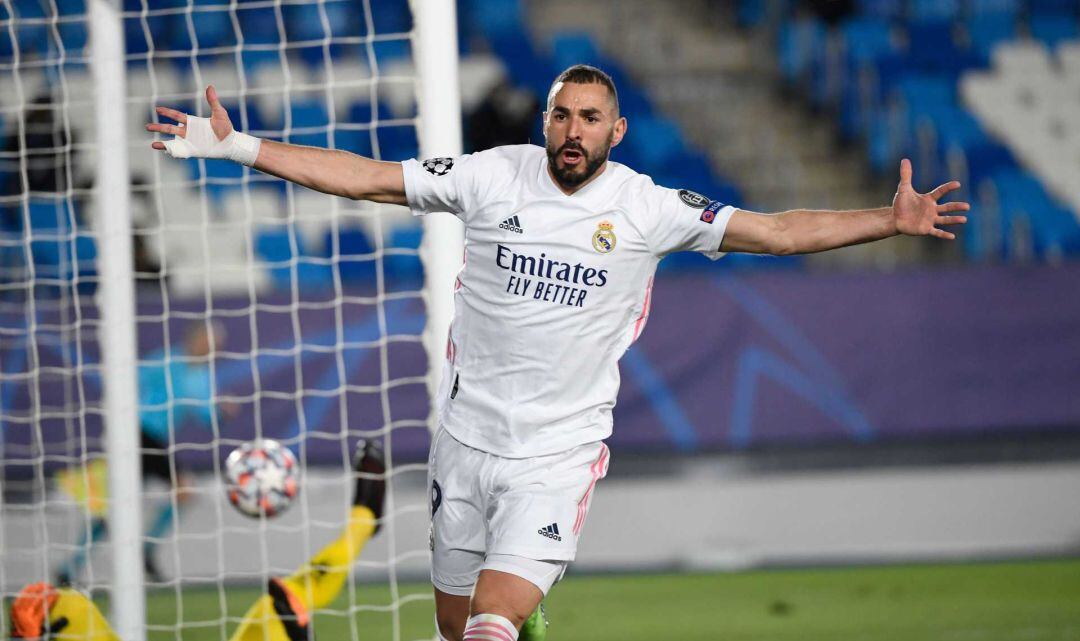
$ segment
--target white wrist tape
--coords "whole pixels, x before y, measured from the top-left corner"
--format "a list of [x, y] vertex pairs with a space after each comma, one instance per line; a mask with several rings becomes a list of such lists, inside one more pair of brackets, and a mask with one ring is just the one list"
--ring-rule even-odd
[[164, 143], [167, 153], [174, 158], [204, 158], [232, 160], [247, 166], [252, 166], [256, 161], [261, 143], [261, 139], [234, 130], [222, 140], [218, 140], [212, 129], [209, 118], [188, 116], [186, 126], [186, 137], [177, 136]]

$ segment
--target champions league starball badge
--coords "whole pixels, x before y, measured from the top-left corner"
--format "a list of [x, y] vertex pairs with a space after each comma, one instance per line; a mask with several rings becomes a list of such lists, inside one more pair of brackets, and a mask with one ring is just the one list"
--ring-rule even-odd
[[614, 250], [616, 243], [616, 234], [612, 231], [614, 226], [610, 222], [604, 221], [598, 224], [598, 230], [592, 235], [592, 247], [599, 253], [604, 254], [609, 253]]
[[436, 176], [443, 176], [449, 173], [453, 166], [453, 159], [448, 157], [441, 157], [439, 158], [433, 158], [423, 161], [422, 166], [430, 173]]

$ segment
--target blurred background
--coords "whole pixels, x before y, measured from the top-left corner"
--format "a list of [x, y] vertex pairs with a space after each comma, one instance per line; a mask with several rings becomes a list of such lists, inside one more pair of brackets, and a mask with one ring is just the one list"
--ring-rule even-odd
[[[457, 5], [465, 150], [542, 141], [540, 113], [551, 79], [571, 63], [593, 63], [614, 77], [630, 132], [611, 157], [671, 188], [687, 188], [751, 211], [878, 207], [891, 202], [901, 157], [911, 158], [920, 192], [955, 178], [973, 211], [955, 243], [904, 237], [804, 258], [730, 255], [716, 264], [695, 255], [674, 255], [661, 263], [649, 329], [623, 359], [610, 474], [600, 489], [575, 572], [710, 572], [782, 567], [1049, 559], [1043, 570], [1076, 578], [1080, 536], [1080, 56], [1080, 4], [1074, 0], [460, 0]], [[381, 435], [392, 441], [400, 505], [424, 504], [423, 467], [428, 444], [419, 224], [404, 209], [333, 199], [224, 161], [174, 160], [152, 154], [144, 127], [156, 103], [204, 114], [201, 88], [214, 83], [238, 127], [255, 135], [400, 161], [418, 156], [412, 14], [404, 0], [299, 3], [124, 0], [124, 12], [139, 349], [144, 363], [165, 361], [190, 326], [214, 321], [225, 331], [222, 345], [201, 363], [213, 369], [217, 399], [235, 410], [206, 427], [177, 419], [168, 454], [199, 475], [202, 495], [163, 543], [161, 587], [250, 583], [270, 570], [239, 517], [222, 509], [216, 467], [223, 452], [259, 433], [297, 449], [310, 476], [304, 507], [259, 530], [283, 550], [272, 566], [290, 568], [336, 528], [344, 463], [359, 436]], [[97, 124], [88, 60], [87, 9], [82, 0], [20, 0], [0, 5], [0, 466], [5, 505], [4, 594], [54, 573], [60, 559], [81, 548], [86, 519], [51, 480], [58, 471], [102, 456], [94, 192]], [[938, 626], [968, 632], [1035, 630], [1051, 638], [1077, 638], [1079, 584], [1043, 574], [1031, 581], [1006, 575], [966, 580], [1019, 591], [986, 604], [983, 622]], [[356, 576], [363, 581], [422, 580], [426, 565], [426, 514], [407, 509]], [[796, 622], [772, 635], [794, 634], [808, 605], [770, 591], [751, 605], [737, 599], [771, 580], [752, 573], [727, 596], [770, 621]], [[908, 617], [883, 585], [924, 578], [839, 578], [870, 591], [837, 594], [815, 581], [791, 590], [845, 600], [884, 598], [882, 620]], [[82, 584], [108, 586], [107, 547], [91, 556]], [[847, 621], [855, 635], [890, 630], [888, 624]], [[1022, 599], [1029, 609], [999, 622], [991, 615]], [[161, 630], [195, 635], [173, 618]], [[305, 546], [291, 547], [289, 535], [303, 529]], [[594, 590], [618, 594], [629, 579]]]

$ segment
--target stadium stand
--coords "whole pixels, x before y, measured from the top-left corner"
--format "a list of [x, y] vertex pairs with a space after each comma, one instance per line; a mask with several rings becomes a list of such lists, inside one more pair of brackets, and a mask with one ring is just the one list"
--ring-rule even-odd
[[925, 0], [862, 0], [834, 27], [822, 16], [788, 1], [775, 30], [780, 73], [788, 84], [799, 89], [814, 109], [836, 111], [842, 137], [863, 144], [869, 165], [879, 174], [890, 174], [901, 156], [914, 158], [918, 181], [926, 185], [956, 178], [965, 184], [976, 211], [962, 240], [970, 259], [1049, 260], [1080, 254], [1080, 170], [1080, 83], [1077, 3], [1064, 0]]
[[[238, 291], [248, 287], [243, 221], [234, 219], [237, 203], [249, 198], [256, 211], [267, 213], [255, 232], [254, 251], [272, 266], [255, 281], [287, 286], [290, 261], [298, 261], [298, 279], [307, 286], [332, 287], [331, 271], [326, 260], [335, 232], [343, 255], [363, 256], [379, 245], [392, 254], [398, 241], [416, 246], [416, 222], [400, 216], [376, 230], [358, 215], [336, 228], [330, 224], [330, 199], [302, 194], [279, 181], [230, 162], [192, 160], [185, 163], [155, 163], [141, 123], [153, 119], [151, 95], [161, 103], [192, 110], [201, 87], [213, 82], [239, 127], [256, 135], [302, 144], [335, 147], [396, 161], [418, 155], [407, 33], [413, 28], [406, 0], [370, 2], [374, 31], [382, 35], [372, 43], [373, 58], [364, 44], [336, 44], [331, 47], [332, 68], [323, 59], [323, 18], [317, 5], [282, 5], [283, 34], [272, 5], [237, 6], [239, 35], [226, 9], [213, 6], [189, 13], [155, 11], [187, 3], [164, 0], [147, 13], [141, 0], [124, 0], [124, 24], [127, 43], [131, 164], [142, 183], [150, 170], [161, 172], [161, 194], [134, 217], [150, 254], [169, 265], [171, 287], [178, 292], [200, 290], [207, 271], [217, 291]], [[616, 61], [602, 54], [588, 33], [561, 33], [550, 42], [539, 42], [524, 25], [522, 0], [469, 0], [459, 3], [464, 106], [476, 109], [496, 84], [508, 83], [532, 94], [535, 105], [542, 105], [552, 78], [564, 67], [581, 61], [609, 70], [619, 85], [622, 110], [635, 121], [635, 133], [613, 158], [654, 176], [659, 183], [689, 187], [728, 202], [740, 202], [738, 189], [713, 171], [701, 150], [690, 144], [676, 123], [654, 111], [647, 96]], [[23, 92], [4, 89], [0, 113], [7, 135], [26, 103], [41, 95], [63, 111], [76, 141], [93, 141], [92, 81], [86, 63], [85, 4], [80, 0], [62, 0], [56, 4], [63, 50], [42, 23], [19, 23], [14, 42], [6, 30], [0, 35], [0, 62], [35, 61], [15, 78], [13, 68], [5, 69], [4, 87], [20, 86]], [[334, 36], [358, 43], [369, 33], [362, 3], [328, 2], [323, 5]], [[5, 191], [6, 248], [17, 246], [23, 228], [17, 188]], [[20, 0], [4, 6], [16, 17], [49, 17], [36, 0]], [[18, 173], [20, 147], [10, 136], [1, 171], [5, 182]], [[391, 261], [389, 272], [399, 278], [417, 278], [419, 262], [400, 256]], [[344, 260], [340, 273], [345, 281], [370, 277], [359, 262]], [[283, 224], [284, 198], [299, 202], [296, 228]], [[215, 247], [207, 248], [195, 241], [203, 224], [216, 226]], [[79, 159], [77, 180], [92, 181], [93, 153]], [[530, 140], [543, 140], [539, 119], [535, 113]], [[5, 266], [18, 269], [20, 258], [5, 249]], [[378, 68], [377, 109], [372, 109], [372, 77]], [[61, 186], [54, 193], [72, 208], [77, 207]], [[208, 204], [211, 220], [203, 222], [203, 198]], [[673, 177], [671, 167], [692, 167]], [[87, 216], [78, 211], [73, 219], [87, 223]], [[238, 34], [243, 41], [237, 63]]]

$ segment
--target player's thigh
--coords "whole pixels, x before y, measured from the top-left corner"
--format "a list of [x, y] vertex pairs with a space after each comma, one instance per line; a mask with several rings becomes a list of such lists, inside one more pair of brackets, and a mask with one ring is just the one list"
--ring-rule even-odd
[[507, 489], [497, 496], [489, 523], [487, 549], [488, 554], [518, 556], [539, 561], [571, 561], [575, 558], [578, 542], [596, 483], [607, 473], [607, 448], [601, 443], [594, 443], [551, 457], [540, 457], [515, 461], [507, 467], [506, 476], [499, 480]]
[[463, 446], [444, 431], [439, 431], [433, 440], [429, 466], [429, 487], [431, 494], [431, 522], [430, 543], [432, 555], [432, 580], [434, 587], [445, 593], [458, 596], [467, 596], [471, 594], [484, 559], [487, 526], [483, 511], [485, 498], [477, 480], [477, 471], [483, 463], [482, 453]]

